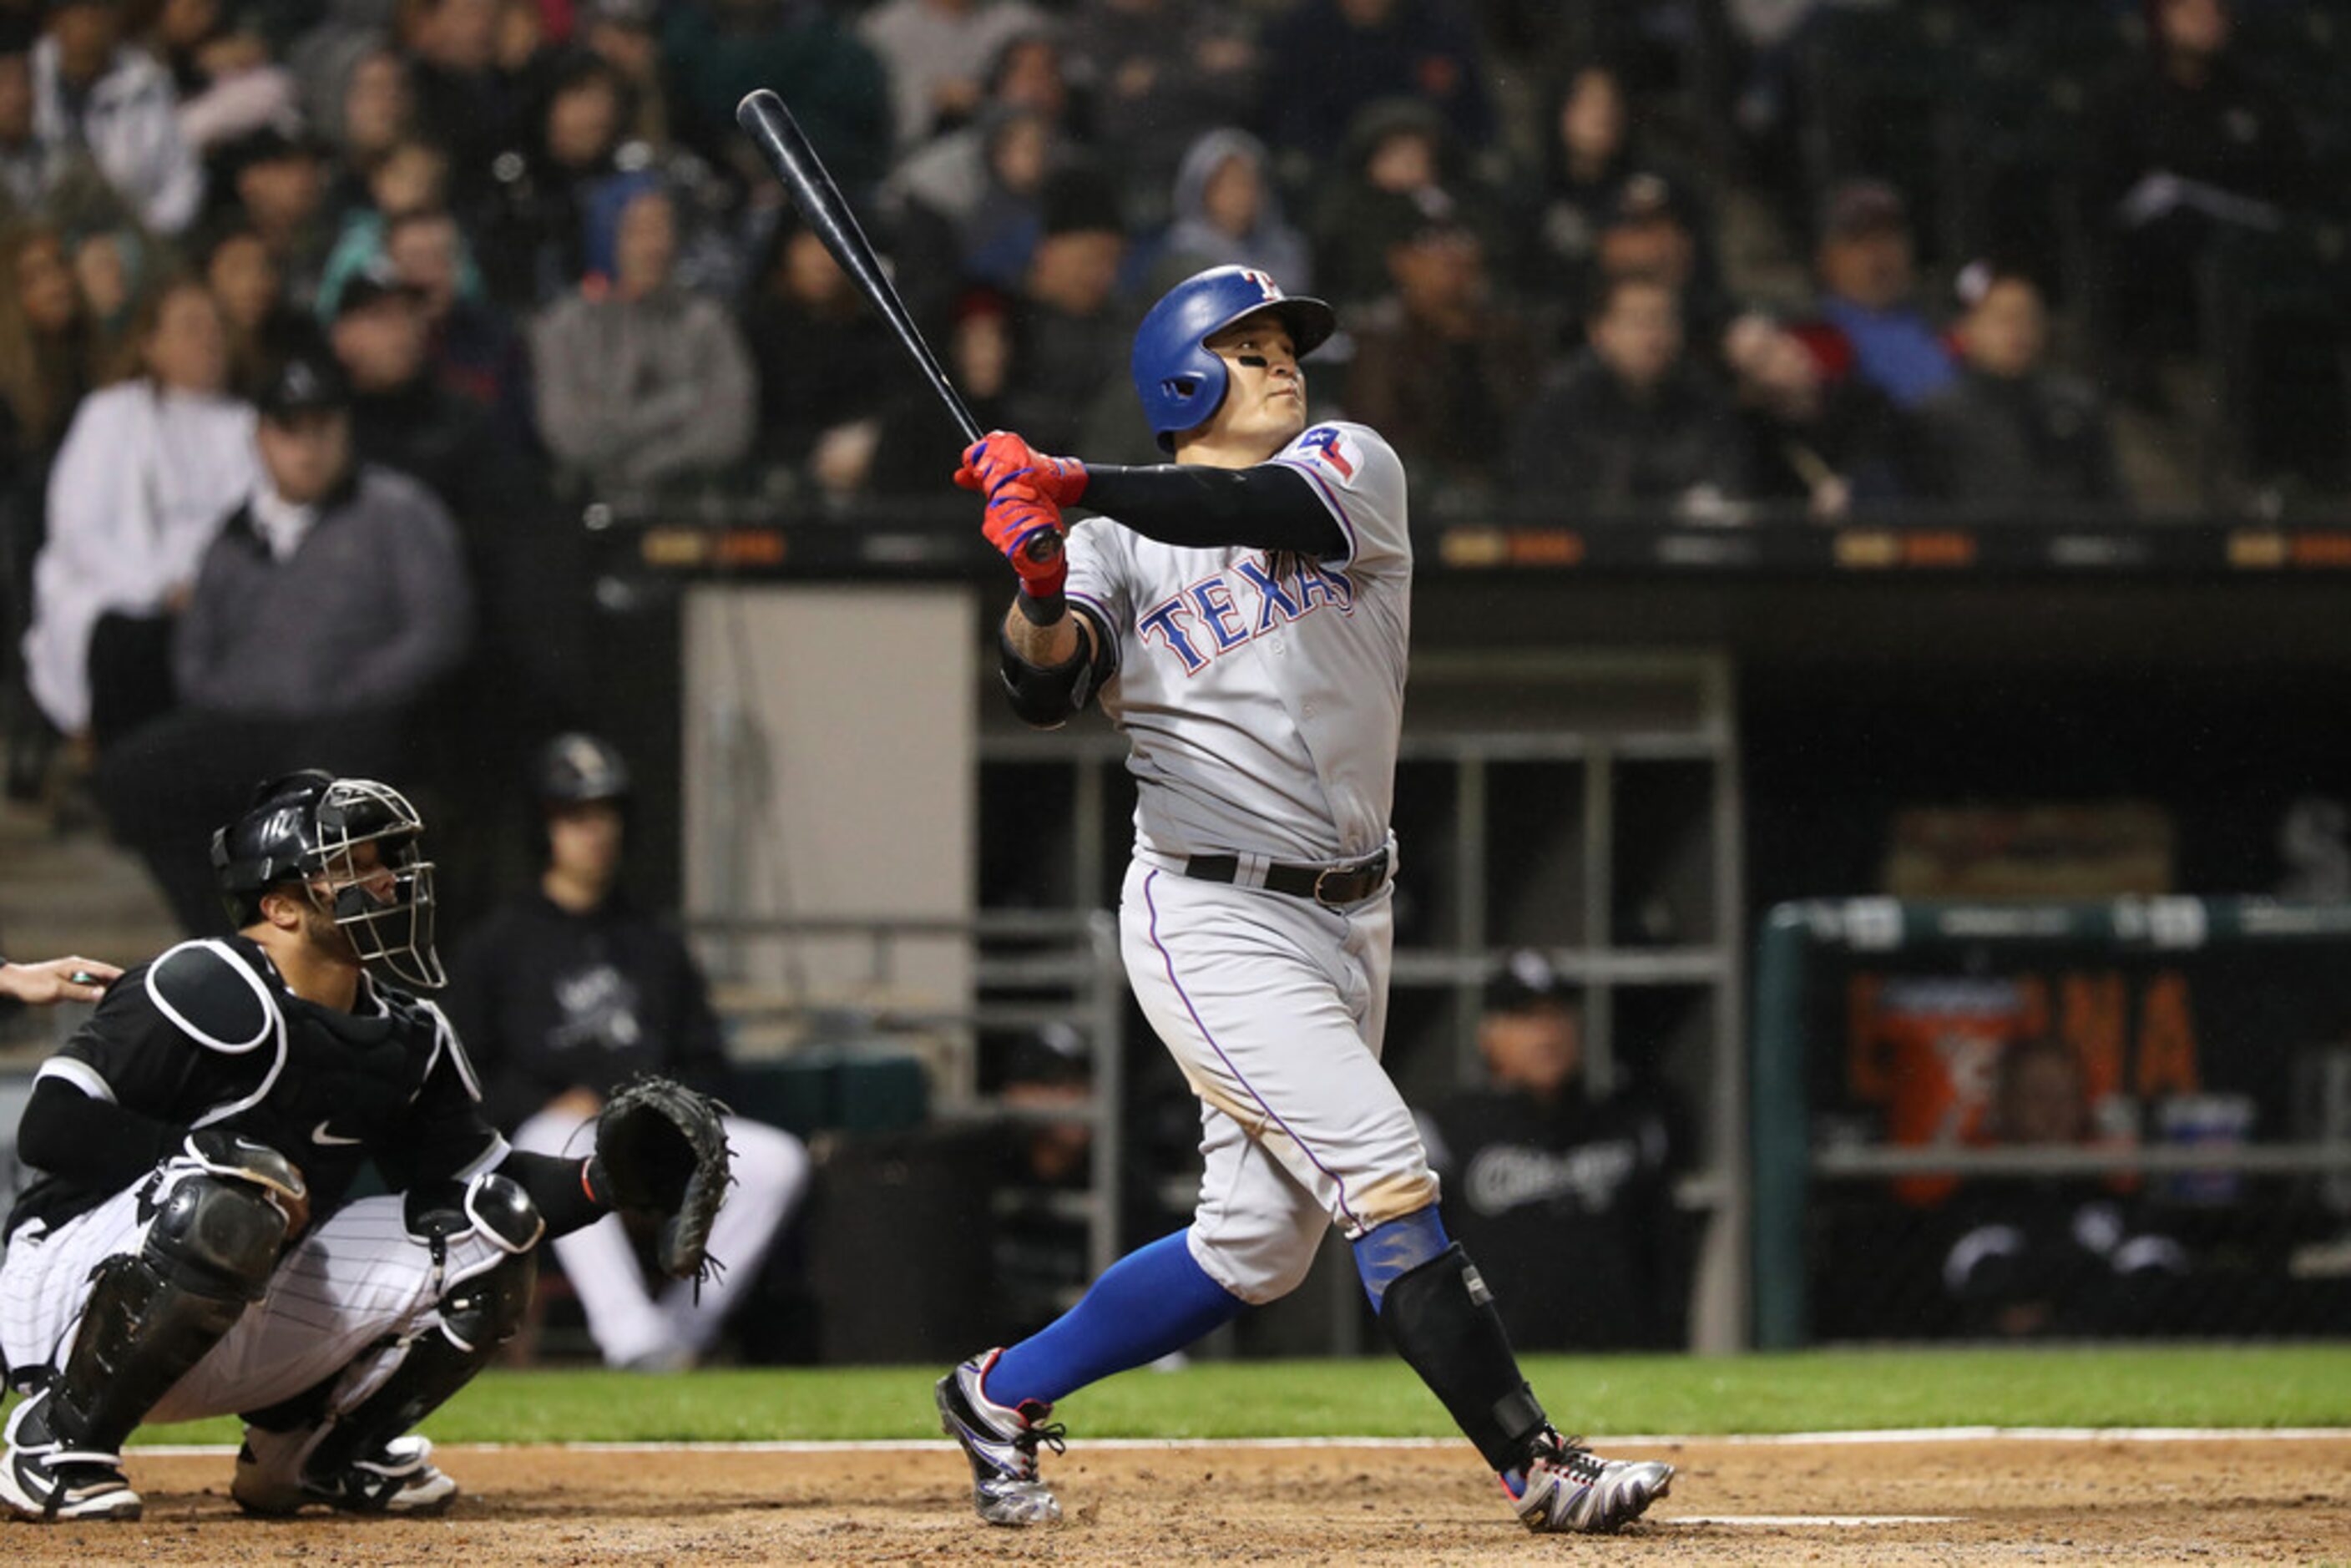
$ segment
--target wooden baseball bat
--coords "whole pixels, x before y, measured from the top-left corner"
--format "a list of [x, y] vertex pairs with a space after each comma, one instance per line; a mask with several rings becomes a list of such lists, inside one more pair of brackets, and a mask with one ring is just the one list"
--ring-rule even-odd
[[[738, 105], [737, 120], [750, 136], [812, 230], [891, 327], [901, 345], [960, 428], [967, 444], [979, 441], [985, 434], [924, 339], [828, 171], [778, 94], [764, 87], [748, 93]], [[1031, 540], [1025, 549], [1032, 560], [1046, 561], [1061, 551], [1061, 538], [1048, 530]]]

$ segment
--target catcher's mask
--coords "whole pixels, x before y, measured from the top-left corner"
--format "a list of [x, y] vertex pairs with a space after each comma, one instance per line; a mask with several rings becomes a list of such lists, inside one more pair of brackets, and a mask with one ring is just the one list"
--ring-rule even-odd
[[421, 856], [422, 819], [405, 796], [384, 783], [307, 770], [260, 785], [244, 815], [214, 832], [211, 853], [216, 879], [234, 922], [241, 927], [259, 918], [260, 895], [270, 889], [298, 883], [311, 904], [343, 931], [360, 962], [371, 971], [418, 988], [439, 988], [447, 980], [434, 946], [434, 863]]

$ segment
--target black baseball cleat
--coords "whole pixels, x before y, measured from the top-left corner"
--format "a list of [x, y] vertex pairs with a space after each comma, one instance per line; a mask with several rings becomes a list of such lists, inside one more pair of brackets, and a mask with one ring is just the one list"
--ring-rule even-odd
[[1026, 1401], [1016, 1408], [995, 1404], [984, 1392], [984, 1377], [1003, 1352], [999, 1348], [961, 1364], [935, 1384], [935, 1398], [944, 1431], [962, 1448], [972, 1468], [974, 1508], [982, 1521], [996, 1525], [1020, 1526], [1050, 1523], [1061, 1518], [1059, 1502], [1040, 1478], [1037, 1453], [1041, 1444], [1058, 1454], [1065, 1450], [1063, 1427], [1043, 1424], [1052, 1406], [1041, 1401]]
[[1639, 1516], [1653, 1500], [1667, 1494], [1676, 1469], [1658, 1461], [1630, 1462], [1607, 1459], [1548, 1428], [1536, 1439], [1536, 1448], [1517, 1486], [1506, 1476], [1503, 1483], [1522, 1522], [1532, 1531], [1610, 1533]]
[[458, 1484], [431, 1463], [432, 1441], [417, 1434], [402, 1435], [331, 1473], [314, 1470], [306, 1460], [324, 1433], [317, 1427], [279, 1434], [249, 1426], [236, 1460], [231, 1497], [245, 1512], [267, 1517], [288, 1517], [308, 1504], [319, 1504], [344, 1512], [423, 1515], [444, 1512], [459, 1491]]
[[141, 1516], [143, 1501], [126, 1479], [120, 1454], [70, 1449], [52, 1433], [47, 1418], [48, 1392], [45, 1390], [20, 1404], [6, 1425], [5, 1458], [0, 1460], [0, 1501], [17, 1515], [37, 1521], [105, 1520], [135, 1521]]

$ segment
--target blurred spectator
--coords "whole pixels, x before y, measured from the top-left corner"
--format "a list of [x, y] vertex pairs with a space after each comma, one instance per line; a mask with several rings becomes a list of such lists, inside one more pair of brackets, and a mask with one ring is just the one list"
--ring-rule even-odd
[[1684, 1228], [1672, 1204], [1671, 1179], [1678, 1164], [1676, 1117], [1669, 1106], [1629, 1093], [1597, 1096], [1584, 1079], [1581, 1011], [1573, 994], [1541, 954], [1522, 950], [1489, 989], [1478, 1033], [1489, 1086], [1457, 1094], [1419, 1113], [1431, 1163], [1444, 1185], [1444, 1216], [1448, 1233], [1475, 1254], [1500, 1307], [1513, 1345], [1549, 1350], [1679, 1346], [1685, 1338], [1687, 1280]]
[[1347, 138], [1359, 112], [1375, 100], [1399, 95], [1417, 99], [1439, 113], [1464, 145], [1482, 149], [1493, 135], [1493, 119], [1475, 29], [1455, 0], [1301, 0], [1266, 26], [1262, 50], [1271, 68], [1265, 76], [1262, 116], [1270, 141], [1285, 159], [1296, 157], [1306, 169], [1318, 164]]
[[1687, 192], [1654, 172], [1639, 172], [1624, 180], [1602, 218], [1594, 246], [1591, 277], [1645, 277], [1667, 284], [1681, 299], [1687, 336], [1710, 358], [1729, 319], [1730, 308]]
[[589, 282], [538, 318], [529, 332], [540, 434], [550, 454], [601, 488], [649, 486], [716, 475], [746, 455], [757, 411], [757, 383], [747, 351], [735, 322], [718, 304], [679, 289], [672, 277], [679, 244], [674, 201], [653, 178], [639, 176], [616, 181], [598, 192], [589, 240]]
[[266, 38], [236, 24], [222, 0], [163, 0], [154, 11], [145, 47], [169, 72], [179, 100], [178, 121], [183, 138], [200, 154], [266, 125], [292, 123], [299, 115], [295, 79], [272, 60]]
[[1924, 401], [1916, 413], [1918, 494], [1938, 499], [1990, 507], [2104, 505], [2125, 499], [2105, 411], [2089, 386], [2044, 368], [2047, 318], [2039, 287], [2025, 274], [1979, 262], [1962, 270], [1957, 289], [1964, 311], [1954, 330], [1963, 366], [1959, 379]]
[[1042, 28], [1046, 16], [1024, 0], [883, 0], [861, 17], [858, 33], [881, 59], [890, 82], [895, 140], [899, 148], [911, 148], [972, 118], [985, 97], [984, 82], [998, 54], [1013, 37]]
[[[1249, 18], [1228, 0], [1080, 0], [1069, 23], [1067, 48], [1072, 82], [1086, 99], [1094, 145], [1111, 167], [1120, 172], [1130, 219], [1139, 232], [1157, 227], [1172, 216], [1165, 206], [1171, 185], [1180, 188], [1179, 163], [1209, 132], [1249, 123], [1259, 89], [1259, 59]], [[1302, 289], [1304, 282], [1268, 262], [1262, 264], [1292, 290]], [[1182, 222], [1181, 201], [1172, 217]]]
[[51, 161], [47, 181], [60, 178], [59, 166], [87, 157], [148, 229], [167, 235], [181, 232], [196, 217], [204, 195], [203, 172], [193, 151], [181, 135], [172, 79], [162, 67], [120, 39], [120, 0], [62, 0], [48, 9], [47, 34], [33, 50], [34, 126], [37, 139]]
[[1289, 293], [1312, 293], [1311, 256], [1303, 235], [1286, 221], [1263, 145], [1247, 132], [1228, 129], [1207, 131], [1186, 152], [1175, 186], [1173, 222], [1162, 241], [1149, 291], [1155, 297], [1195, 273], [1217, 266], [1240, 265], [1266, 271]]
[[[525, 1150], [579, 1153], [606, 1097], [634, 1074], [656, 1072], [723, 1095], [730, 1071], [722, 1030], [699, 967], [681, 937], [630, 900], [621, 883], [632, 784], [621, 754], [597, 737], [568, 733], [549, 743], [534, 764], [533, 789], [543, 835], [539, 885], [498, 910], [461, 948], [451, 965], [446, 1005], [483, 1078], [484, 1115]], [[729, 1114], [725, 1123], [736, 1178], [711, 1233], [710, 1254], [726, 1267], [705, 1282], [668, 1281], [658, 1295], [648, 1289], [638, 1254], [619, 1215], [560, 1239], [555, 1249], [608, 1365], [647, 1371], [682, 1371], [712, 1351], [728, 1312], [748, 1297], [770, 1245], [800, 1203], [810, 1166], [800, 1140], [779, 1129]]]
[[480, 278], [455, 218], [444, 210], [426, 209], [398, 214], [385, 225], [384, 258], [392, 277], [415, 293], [422, 307], [433, 378], [440, 387], [491, 414], [499, 444], [511, 449], [535, 442], [527, 349], [503, 312], [485, 298]]
[[[945, 368], [982, 429], [1011, 428], [1015, 422], [1004, 401], [1012, 382], [1015, 348], [1009, 301], [998, 290], [976, 287], [967, 291], [951, 310], [944, 349]], [[870, 486], [875, 494], [941, 499], [936, 485], [936, 465], [953, 459], [966, 443], [962, 433], [927, 387], [911, 386], [902, 375], [894, 382], [900, 389], [885, 409], [879, 424], [870, 472]]]
[[414, 133], [414, 103], [406, 58], [390, 47], [376, 47], [360, 55], [350, 66], [336, 104], [340, 113], [326, 123], [337, 146], [335, 177], [327, 205], [329, 212], [340, 216], [353, 207], [371, 204], [370, 182], [379, 165]]
[[778, 229], [747, 312], [743, 329], [758, 374], [759, 433], [757, 447], [761, 464], [801, 473], [827, 495], [847, 495], [863, 489], [871, 469], [882, 412], [904, 373], [895, 339], [815, 233], [801, 223], [789, 220]]
[[306, 133], [293, 134], [272, 125], [249, 133], [223, 150], [221, 167], [229, 191], [245, 219], [266, 246], [279, 272], [281, 288], [287, 298], [307, 308], [316, 298], [334, 234], [325, 207], [329, 176], [324, 147]]
[[[1567, 299], [1583, 298], [1599, 267], [1603, 236], [1613, 229], [1636, 228], [1638, 220], [1670, 216], [1688, 253], [1670, 264], [1678, 287], [1712, 287], [1711, 225], [1696, 195], [1696, 184], [1639, 141], [1632, 106], [1618, 70], [1608, 65], [1585, 61], [1561, 74], [1545, 129], [1541, 189], [1526, 254], [1528, 285]], [[1673, 243], [1661, 235], [1623, 235], [1617, 244], [1629, 252], [1641, 241], [1656, 246]], [[1629, 256], [1613, 270], [1630, 270], [1648, 264]], [[1642, 183], [1643, 194], [1627, 199], [1635, 182]]]
[[47, 538], [34, 569], [34, 620], [24, 643], [28, 689], [54, 725], [68, 737], [90, 736], [100, 748], [171, 703], [168, 618], [183, 604], [200, 559], [229, 512], [250, 494], [256, 474], [251, 407], [226, 396], [228, 347], [217, 308], [202, 282], [184, 278], [157, 290], [141, 309], [133, 335], [145, 373], [87, 397], [74, 417], [49, 478]]
[[1447, 207], [1479, 230], [1487, 241], [1489, 259], [1499, 259], [1492, 224], [1477, 204], [1459, 142], [1445, 119], [1424, 103], [1410, 99], [1388, 99], [1368, 104], [1351, 124], [1344, 146], [1319, 183], [1321, 193], [1309, 218], [1316, 279], [1322, 294], [1343, 309], [1374, 299], [1387, 291], [1386, 247], [1413, 219], [1411, 210], [1392, 198], [1410, 195], [1425, 208]]
[[1011, 423], [1042, 450], [1092, 449], [1081, 434], [1114, 383], [1123, 383], [1134, 323], [1114, 297], [1127, 243], [1115, 185], [1092, 165], [1073, 165], [1050, 175], [1040, 196], [1042, 230], [1015, 308], [1013, 381], [1005, 399]]
[[360, 460], [395, 470], [423, 482], [453, 514], [469, 538], [510, 521], [517, 498], [519, 454], [498, 447], [488, 417], [474, 402], [444, 390], [433, 372], [427, 307], [422, 291], [398, 278], [388, 267], [381, 267], [345, 284], [329, 332], [333, 354], [350, 387], [353, 439]]
[[149, 271], [164, 261], [156, 246], [127, 223], [121, 226], [68, 227], [69, 258], [77, 287], [96, 332], [102, 363], [112, 369], [116, 376], [138, 372], [140, 350], [133, 336], [140, 307], [151, 295]]
[[1900, 493], [1896, 465], [1902, 432], [1892, 404], [1873, 388], [1851, 379], [1830, 382], [1806, 344], [1782, 324], [1758, 311], [1736, 319], [1722, 336], [1722, 358], [1735, 382], [1738, 412], [1745, 434], [1746, 494], [1759, 501], [1801, 505], [1814, 517], [1831, 520], [1846, 515], [1855, 504], [1886, 500]]
[[624, 86], [631, 114], [622, 128], [622, 139], [640, 141], [655, 150], [667, 149], [672, 139], [657, 28], [659, 0], [587, 0], [578, 7], [575, 38], [616, 72]]
[[1349, 417], [1376, 427], [1391, 441], [1416, 480], [1428, 479], [1457, 494], [1487, 491], [1506, 448], [1510, 414], [1524, 388], [1538, 380], [1545, 333], [1494, 297], [1482, 240], [1445, 204], [1426, 207], [1411, 195], [1388, 198], [1405, 211], [1386, 225], [1394, 235], [1383, 254], [1391, 284], [1385, 296], [1348, 318], [1355, 347], [1341, 398]]
[[313, 304], [320, 319], [331, 320], [339, 308], [341, 287], [354, 273], [378, 268], [383, 259], [385, 225], [404, 214], [445, 209], [448, 191], [446, 154], [430, 143], [412, 139], [397, 142], [374, 162], [360, 203], [342, 211], [340, 228], [326, 264]]
[[47, 155], [35, 134], [32, 65], [27, 41], [0, 31], [0, 225], [36, 214], [48, 192]]
[[[1943, 1288], [1969, 1333], [2011, 1338], [2043, 1336], [2091, 1337], [2141, 1328], [2158, 1319], [2189, 1270], [2189, 1257], [2175, 1239], [2149, 1231], [2135, 1205], [2099, 1177], [2036, 1176], [1977, 1182], [1962, 1188], [1951, 1204], [1952, 1239], [1942, 1261]], [[2011, 1042], [2001, 1051], [1988, 1128], [1998, 1145], [2060, 1149], [2093, 1143], [2092, 1120], [2080, 1065], [2070, 1048], [2054, 1040], [2037, 1038]]]
[[883, 199], [896, 212], [899, 246], [912, 264], [902, 271], [901, 287], [911, 288], [909, 308], [932, 320], [971, 278], [1008, 289], [1018, 288], [1038, 238], [1040, 198], [1045, 176], [1067, 156], [1063, 141], [1069, 98], [1058, 46], [1044, 33], [1019, 34], [1001, 50], [987, 82], [987, 99], [971, 122], [912, 152], [892, 171]]
[[577, 286], [584, 273], [590, 211], [597, 191], [617, 170], [616, 155], [628, 115], [625, 85], [617, 70], [597, 56], [568, 57], [554, 70], [528, 148], [501, 158], [496, 167], [495, 196], [482, 224], [483, 255], [494, 297], [513, 309], [527, 311], [545, 306]]
[[228, 344], [231, 389], [238, 398], [252, 400], [273, 377], [277, 365], [292, 350], [316, 335], [311, 321], [286, 302], [278, 263], [259, 233], [246, 223], [224, 225], [210, 235], [203, 257], [204, 277], [221, 313]]
[[1510, 467], [1513, 489], [1532, 502], [1605, 512], [1668, 503], [1680, 511], [1703, 515], [1745, 493], [1747, 480], [1740, 428], [1729, 401], [1688, 361], [1677, 296], [1664, 283], [1634, 274], [1604, 280], [1588, 324], [1589, 346], [1555, 371], [1514, 423]]
[[1914, 301], [1914, 257], [1907, 205], [1897, 191], [1882, 182], [1856, 179], [1833, 189], [1824, 204], [1816, 264], [1820, 287], [1816, 319], [1802, 331], [1831, 381], [1854, 376], [1882, 392], [1897, 408], [1907, 411], [1954, 380], [1958, 371], [1949, 349]]
[[411, 59], [409, 82], [415, 124], [441, 141], [448, 152], [451, 200], [468, 208], [487, 190], [498, 155], [519, 143], [523, 126], [522, 87], [499, 68], [498, 48], [501, 0], [411, 0], [402, 7], [402, 42]]
[[0, 492], [13, 491], [20, 482], [41, 473], [64, 435], [77, 406], [89, 388], [95, 365], [94, 338], [68, 263], [62, 235], [47, 225], [26, 221], [0, 232]]
[[769, 87], [781, 97], [843, 191], [855, 202], [872, 191], [887, 168], [893, 142], [887, 76], [875, 54], [817, 0], [672, 0], [663, 13], [662, 45], [670, 87], [674, 133], [714, 163], [743, 169], [749, 179], [769, 179], [734, 120], [735, 107], [754, 88]]
[[2231, 19], [2226, 0], [2146, 0], [2147, 47], [2145, 56], [2106, 86], [2086, 114], [2083, 187], [2104, 300], [2103, 331], [2130, 394], [2146, 401], [2161, 395], [2149, 378], [2161, 357], [2194, 349], [2199, 319], [2195, 262], [2213, 235], [2228, 225], [2275, 228], [2283, 214], [2311, 201], [2313, 172], [2301, 128], [2275, 89], [2245, 68], [2231, 50]]
[[413, 706], [463, 660], [473, 627], [472, 595], [455, 529], [444, 508], [421, 486], [404, 476], [354, 465], [348, 394], [334, 363], [315, 354], [287, 360], [263, 395], [254, 441], [260, 456], [259, 480], [212, 542], [171, 645], [181, 707], [129, 735], [102, 762], [99, 787], [117, 838], [141, 852], [186, 931], [208, 933], [220, 925], [216, 883], [199, 845], [233, 810], [257, 770], [269, 776], [309, 758], [345, 770], [376, 773], [405, 760], [404, 727]]

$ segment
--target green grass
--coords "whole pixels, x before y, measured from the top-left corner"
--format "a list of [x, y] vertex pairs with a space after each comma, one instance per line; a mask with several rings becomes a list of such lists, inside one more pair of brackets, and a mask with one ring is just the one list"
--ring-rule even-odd
[[[2351, 1427], [2351, 1346], [1820, 1352], [1736, 1357], [1530, 1357], [1529, 1376], [1558, 1420], [1578, 1432], [1715, 1434], [1949, 1426]], [[936, 1368], [719, 1370], [664, 1379], [573, 1370], [488, 1373], [429, 1420], [426, 1430], [442, 1441], [886, 1439], [935, 1437], [928, 1388]], [[1439, 1406], [1399, 1363], [1380, 1360], [1203, 1364], [1177, 1374], [1126, 1374], [1065, 1401], [1061, 1412], [1079, 1437], [1442, 1436], [1452, 1430]], [[142, 1430], [141, 1442], [233, 1442], [236, 1425], [223, 1420]]]

